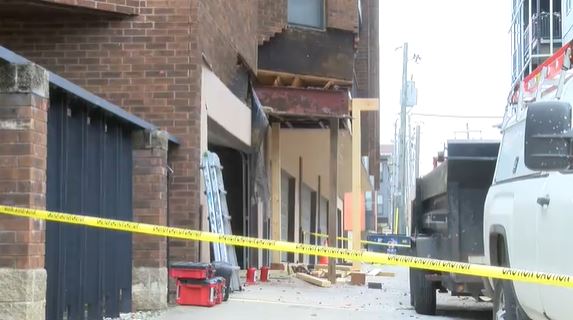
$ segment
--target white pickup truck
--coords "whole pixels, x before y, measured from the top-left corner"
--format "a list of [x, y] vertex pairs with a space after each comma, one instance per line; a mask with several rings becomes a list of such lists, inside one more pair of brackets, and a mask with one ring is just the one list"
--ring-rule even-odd
[[[573, 73], [569, 70], [571, 53], [569, 48], [562, 49], [563, 65], [556, 58], [549, 62], [545, 68], [558, 64], [552, 81], [538, 82], [529, 97], [522, 87], [518, 102], [509, 104], [503, 124], [503, 135], [492, 185], [488, 192], [484, 208], [484, 251], [487, 263], [497, 266], [508, 266], [521, 269], [573, 275], [573, 237], [570, 233], [573, 229], [573, 134], [571, 123], [573, 96]], [[514, 320], [518, 319], [551, 320], [564, 320], [573, 319], [573, 289], [546, 285], [537, 285], [518, 282], [489, 280], [494, 289], [494, 319]], [[541, 80], [545, 75], [548, 80], [547, 69], [541, 73]]]
[[[447, 160], [426, 176], [417, 180], [412, 223], [412, 254], [416, 256], [476, 263], [573, 276], [573, 199], [573, 132], [572, 127], [573, 75], [571, 50], [573, 46], [569, 43], [526, 78], [514, 92], [508, 104], [502, 126], [503, 137], [498, 150], [490, 151], [492, 146], [484, 142], [474, 143], [455, 141], [449, 143]], [[573, 320], [573, 288], [457, 276], [433, 271], [410, 269], [411, 302], [417, 312], [423, 314], [436, 314], [436, 290], [458, 296], [472, 296], [479, 300], [486, 296], [493, 298], [493, 320]]]

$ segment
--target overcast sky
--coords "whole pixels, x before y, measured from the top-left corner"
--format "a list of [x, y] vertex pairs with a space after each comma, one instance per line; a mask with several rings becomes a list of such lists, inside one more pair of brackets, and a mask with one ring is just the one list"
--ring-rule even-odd
[[[511, 12], [511, 0], [380, 0], [380, 11], [381, 132], [381, 143], [391, 143], [394, 139], [394, 123], [398, 116], [402, 68], [402, 49], [394, 50], [405, 42], [409, 43], [410, 58], [415, 53], [421, 56], [419, 63], [409, 62], [409, 77], [413, 75], [418, 91], [418, 104], [410, 111], [414, 113], [474, 116], [503, 116], [506, 98], [510, 90], [511, 70], [509, 31]], [[466, 131], [466, 122], [471, 130], [482, 130], [482, 134], [471, 132], [470, 138], [500, 139], [499, 130], [492, 127], [502, 119], [458, 119], [412, 116], [412, 125], [421, 124], [421, 156], [420, 163], [421, 173], [425, 173], [432, 169], [432, 158], [442, 147], [446, 140], [454, 138], [456, 131]], [[462, 138], [464, 134], [458, 133], [458, 138]]]

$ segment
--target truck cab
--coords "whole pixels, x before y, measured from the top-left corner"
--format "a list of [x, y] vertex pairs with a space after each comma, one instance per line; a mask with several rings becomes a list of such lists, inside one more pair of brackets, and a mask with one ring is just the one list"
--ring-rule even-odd
[[[508, 106], [502, 129], [503, 135], [492, 185], [488, 192], [484, 207], [484, 245], [486, 263], [491, 265], [562, 274], [573, 274], [573, 238], [569, 233], [573, 225], [573, 185], [571, 112], [573, 100], [573, 75], [571, 71], [563, 70], [556, 76], [556, 80], [551, 86], [540, 84], [528, 101], [522, 97], [519, 102]], [[573, 292], [571, 288], [507, 281], [489, 280], [489, 284], [494, 288], [494, 319], [510, 319], [557, 320], [573, 318]], [[570, 49], [564, 59], [570, 59]]]

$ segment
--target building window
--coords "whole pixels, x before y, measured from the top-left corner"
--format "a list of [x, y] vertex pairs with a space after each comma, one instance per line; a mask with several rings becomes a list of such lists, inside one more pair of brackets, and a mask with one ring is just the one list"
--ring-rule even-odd
[[571, 4], [571, 0], [566, 0], [566, 14], [568, 15], [570, 12], [572, 7]]
[[323, 29], [325, 28], [325, 20], [324, 13], [325, 5], [324, 0], [288, 0], [288, 23], [292, 25], [302, 26]]

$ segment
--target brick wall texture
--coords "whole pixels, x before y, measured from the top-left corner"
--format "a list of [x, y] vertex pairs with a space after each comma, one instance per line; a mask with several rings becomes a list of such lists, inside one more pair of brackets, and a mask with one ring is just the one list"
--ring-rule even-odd
[[[5, 81], [10, 74], [6, 68], [7, 64], [0, 64], [1, 83], [0, 98], [0, 204], [5, 205], [41, 209], [45, 209], [47, 137], [47, 119], [48, 101], [46, 96], [40, 96], [27, 92], [4, 90]], [[43, 221], [1, 215], [0, 220], [0, 268], [36, 269], [44, 267], [45, 237], [45, 225]], [[43, 77], [47, 87], [47, 74]]]
[[[180, 145], [170, 150], [169, 163], [174, 172], [169, 178], [169, 225], [192, 228], [199, 228], [200, 169], [200, 111], [201, 65], [206, 61], [218, 76], [239, 98], [244, 98], [250, 73], [257, 70], [257, 42], [282, 30], [286, 20], [286, 0], [243, 0], [239, 1], [206, 0], [42, 0], [47, 3], [68, 4], [86, 7], [105, 7], [112, 11], [123, 6], [137, 8], [137, 15], [94, 15], [76, 14], [72, 11], [59, 12], [58, 20], [41, 15], [35, 16], [31, 9], [27, 15], [3, 16], [0, 20], [0, 44], [137, 115], [159, 126], [180, 139]], [[356, 0], [326, 0], [328, 27], [356, 31], [357, 21]], [[169, 252], [171, 260], [193, 260], [197, 258], [198, 246], [196, 242], [169, 240]], [[271, 12], [272, 16], [267, 19], [266, 14]], [[10, 238], [16, 234], [3, 235]]]
[[[283, 31], [287, 27], [288, 21], [288, 0], [259, 0], [258, 16], [258, 44], [261, 45], [277, 34]], [[325, 0], [326, 19], [327, 27], [358, 33], [358, 17], [358, 0]]]
[[[60, 19], [47, 19], [31, 15], [0, 19], [0, 44], [139, 116], [155, 124], [179, 138], [181, 145], [170, 151], [169, 160], [173, 173], [169, 180], [169, 223], [174, 226], [199, 228], [200, 152], [200, 73], [203, 56], [217, 75], [240, 97], [246, 96], [249, 73], [256, 70], [257, 58], [258, 0], [243, 0], [240, 5], [236, 1], [208, 0], [191, 1], [187, 0], [106, 0], [111, 4], [138, 7], [139, 14], [135, 16], [77, 15], [72, 12]], [[169, 252], [172, 260], [192, 260], [197, 258], [198, 245], [194, 242], [171, 240]], [[67, 0], [50, 0], [54, 2], [90, 6], [97, 1]]]
[[358, 0], [327, 0], [326, 4], [327, 20], [327, 27], [339, 29], [348, 31], [357, 32], [359, 23], [358, 16]]
[[[147, 135], [139, 132], [134, 135], [133, 168], [133, 211], [134, 221], [144, 223], [159, 225], [167, 225], [167, 172], [168, 168], [167, 141], [167, 136], [151, 134], [152, 144], [148, 146], [142, 141], [147, 141]], [[166, 267], [167, 249], [167, 238], [133, 234], [133, 267], [148, 267], [157, 268]], [[139, 138], [134, 136], [141, 133]]]
[[261, 45], [278, 33], [282, 32], [287, 24], [287, 0], [259, 0], [258, 13], [258, 44]]
[[[258, 11], [258, 0], [243, 0], [239, 1], [217, 0], [199, 0], [199, 7], [200, 49], [207, 62], [220, 79], [240, 98], [245, 98], [247, 89], [246, 85], [239, 85], [248, 83], [247, 69], [257, 72], [257, 35], [258, 25], [257, 21]], [[239, 55], [243, 64], [239, 64]]]
[[47, 4], [54, 4], [70, 6], [74, 6], [111, 12], [125, 14], [133, 15], [138, 13], [138, 9], [140, 5], [144, 0], [40, 0], [40, 2]]
[[[141, 2], [140, 15], [132, 17], [77, 16], [72, 13], [64, 19], [52, 20], [38, 19], [33, 16], [12, 19], [6, 18], [0, 19], [0, 44], [57, 73], [90, 91], [159, 126], [179, 138], [181, 144], [170, 153], [170, 165], [174, 172], [170, 180], [170, 225], [197, 229], [199, 225], [200, 97], [200, 71], [201, 55], [198, 45], [198, 1], [180, 0], [146, 0]], [[198, 243], [185, 241], [170, 241], [170, 256], [176, 260], [193, 260], [197, 257]]]

